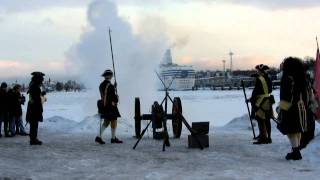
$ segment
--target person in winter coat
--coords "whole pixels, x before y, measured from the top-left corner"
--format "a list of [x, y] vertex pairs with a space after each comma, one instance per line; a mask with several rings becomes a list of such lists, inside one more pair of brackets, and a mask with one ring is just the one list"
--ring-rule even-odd
[[22, 117], [22, 109], [21, 104], [22, 106], [25, 102], [25, 97], [21, 95], [21, 87], [20, 85], [16, 85], [9, 91], [8, 96], [9, 94], [10, 108], [9, 116], [11, 121], [10, 130], [14, 135], [18, 134], [23, 136], [28, 135], [25, 131], [23, 124]]
[[26, 121], [30, 123], [30, 130], [29, 134], [30, 140], [30, 145], [40, 145], [43, 143], [37, 139], [38, 132], [38, 123], [43, 121], [43, 94], [41, 91], [41, 86], [43, 82], [45, 74], [41, 72], [34, 72], [30, 74], [33, 76], [29, 85], [29, 91], [28, 89], [29, 99], [28, 106], [27, 108]]
[[254, 142], [254, 144], [267, 144], [272, 142], [271, 135], [271, 124], [270, 120], [273, 116], [272, 104], [274, 103], [274, 99], [271, 95], [272, 89], [272, 84], [267, 72], [269, 69], [269, 67], [265, 65], [261, 64], [255, 67], [256, 71], [258, 72], [252, 76], [255, 77], [255, 86], [250, 99], [248, 100], [251, 102], [252, 108], [252, 118], [257, 120], [258, 125], [259, 129], [259, 136], [257, 137], [257, 141]]
[[3, 130], [4, 128], [5, 137], [10, 137], [12, 136], [10, 132], [9, 131], [9, 123], [8, 100], [7, 84], [4, 82], [2, 82], [0, 88], [0, 137], [2, 137], [1, 130], [1, 126], [3, 121], [4, 126]]
[[110, 123], [111, 125], [111, 143], [122, 143], [122, 141], [117, 138], [115, 134], [116, 133], [117, 123], [117, 117], [121, 117], [117, 106], [118, 100], [118, 96], [116, 93], [116, 85], [114, 85], [110, 82], [113, 76], [113, 72], [111, 70], [107, 70], [101, 75], [106, 79], [100, 84], [99, 89], [101, 97], [101, 100], [98, 101], [98, 106], [99, 112], [103, 121], [99, 121], [100, 125], [99, 131], [97, 137], [96, 135], [95, 142], [96, 142], [100, 144], [105, 144], [101, 137], [104, 131], [108, 126]]
[[14, 110], [13, 103], [14, 105], [13, 100], [13, 89], [9, 89], [7, 93], [7, 97], [8, 105], [7, 103], [8, 116], [9, 132], [12, 137], [15, 136], [15, 122], [12, 116]]
[[311, 78], [310, 74], [307, 74], [307, 80], [306, 78], [307, 86], [308, 100], [306, 109], [307, 113], [307, 126], [306, 131], [302, 133], [300, 143], [300, 150], [306, 147], [313, 138], [314, 138], [315, 134], [315, 113], [318, 106], [318, 104], [315, 97], [315, 90], [313, 87], [313, 81]]
[[292, 151], [287, 154], [285, 158], [288, 160], [298, 160], [302, 159], [299, 147], [300, 146], [301, 134], [306, 131], [307, 123], [307, 114], [306, 110], [308, 94], [307, 96], [307, 88], [306, 75], [303, 63], [299, 58], [289, 57], [283, 60], [282, 67], [283, 74], [282, 76], [280, 90], [280, 110], [278, 119], [281, 121], [278, 125], [278, 128], [282, 134], [287, 135], [292, 147]]

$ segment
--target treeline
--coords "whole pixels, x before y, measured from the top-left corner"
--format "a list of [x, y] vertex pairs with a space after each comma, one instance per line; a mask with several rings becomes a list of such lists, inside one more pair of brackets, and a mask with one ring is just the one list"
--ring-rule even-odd
[[66, 82], [59, 81], [55, 82], [51, 82], [49, 81], [51, 80], [47, 81], [43, 84], [45, 91], [49, 92], [56, 91], [60, 92], [61, 91], [65, 91], [69, 92], [74, 91], [81, 91], [85, 89], [85, 88], [84, 84], [77, 82], [73, 80], [69, 80]]

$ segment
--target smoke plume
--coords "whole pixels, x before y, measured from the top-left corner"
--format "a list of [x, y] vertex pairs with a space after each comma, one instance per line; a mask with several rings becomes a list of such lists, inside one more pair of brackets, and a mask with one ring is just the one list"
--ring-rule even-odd
[[93, 97], [99, 98], [98, 91], [98, 85], [104, 79], [100, 76], [105, 69], [112, 69], [112, 63], [108, 31], [110, 26], [112, 33], [112, 41], [116, 72], [116, 76], [118, 84], [118, 91], [120, 98], [120, 110], [124, 118], [132, 118], [134, 101], [134, 97], [141, 97], [142, 106], [149, 106], [154, 98], [156, 79], [154, 71], [156, 67], [159, 63], [167, 46], [162, 34], [157, 34], [157, 40], [147, 40], [139, 35], [134, 35], [130, 24], [119, 16], [116, 4], [112, 2], [104, 0], [94, 0], [89, 6], [87, 12], [88, 25], [87, 30], [81, 37], [78, 43], [73, 46], [67, 53], [67, 62], [68, 72], [75, 74], [79, 74], [82, 80], [88, 86], [93, 89], [96, 93]]
[[176, 38], [172, 44], [171, 43], [171, 48], [178, 48], [180, 49], [184, 47], [188, 44], [189, 38], [188, 36], [182, 36], [177, 38]]

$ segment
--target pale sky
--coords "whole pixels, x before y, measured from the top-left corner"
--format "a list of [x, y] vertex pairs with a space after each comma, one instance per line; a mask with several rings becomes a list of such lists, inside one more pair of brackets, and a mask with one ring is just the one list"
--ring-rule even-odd
[[[147, 42], [161, 41], [172, 47], [173, 58], [176, 63], [192, 65], [198, 69], [222, 70], [222, 60], [226, 60], [229, 67], [229, 54], [230, 49], [234, 54], [233, 69], [246, 69], [254, 67], [254, 65], [262, 63], [277, 67], [286, 56], [297, 56], [302, 58], [306, 56], [315, 56], [316, 48], [315, 37], [320, 34], [320, 1], [316, 0], [271, 0], [265, 1], [249, 0], [163, 0], [120, 0], [114, 1], [118, 9], [119, 16], [130, 25], [134, 34]], [[61, 76], [70, 75], [66, 64], [67, 58], [66, 53], [81, 40], [82, 34], [91, 30], [87, 18], [87, 8], [93, 0], [30, 0], [26, 1], [20, 0], [0, 0], [0, 77], [28, 76], [32, 70], [40, 70], [52, 75]]]

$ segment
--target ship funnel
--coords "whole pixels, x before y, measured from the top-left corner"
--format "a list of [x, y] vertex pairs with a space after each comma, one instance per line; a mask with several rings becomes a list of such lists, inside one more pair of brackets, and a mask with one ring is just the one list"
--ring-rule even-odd
[[171, 50], [169, 49], [167, 49], [164, 55], [162, 62], [162, 64], [172, 64], [172, 59]]

